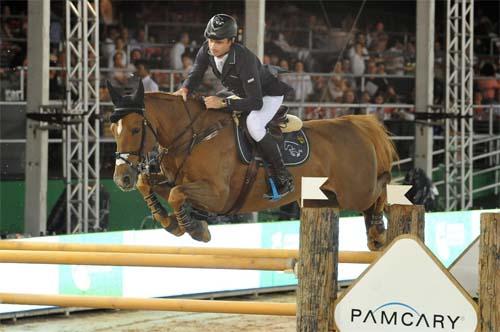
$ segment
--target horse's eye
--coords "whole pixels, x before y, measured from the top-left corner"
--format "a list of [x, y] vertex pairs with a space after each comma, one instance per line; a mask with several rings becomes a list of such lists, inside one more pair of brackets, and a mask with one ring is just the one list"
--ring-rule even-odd
[[133, 128], [131, 131], [133, 135], [138, 134], [140, 132], [140, 128]]

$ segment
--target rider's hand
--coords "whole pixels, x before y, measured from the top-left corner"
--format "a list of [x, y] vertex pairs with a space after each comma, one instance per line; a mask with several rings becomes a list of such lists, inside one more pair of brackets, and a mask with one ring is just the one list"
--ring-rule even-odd
[[187, 101], [188, 91], [188, 89], [184, 87], [181, 88], [173, 93], [173, 95], [180, 96], [178, 95], [182, 96], [183, 100], [186, 101]]
[[221, 98], [216, 96], [210, 96], [204, 98], [205, 105], [207, 109], [218, 109], [223, 108], [227, 106], [224, 100], [224, 99]]

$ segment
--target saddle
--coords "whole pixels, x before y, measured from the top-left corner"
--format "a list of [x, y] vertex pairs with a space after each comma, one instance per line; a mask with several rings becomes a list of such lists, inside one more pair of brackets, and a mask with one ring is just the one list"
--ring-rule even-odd
[[[307, 137], [302, 129], [302, 122], [299, 118], [292, 115], [286, 115], [287, 108], [283, 107], [279, 114], [267, 125], [267, 129], [270, 134], [274, 136], [278, 143], [286, 166], [297, 166], [302, 164], [308, 159], [310, 150], [309, 143]], [[257, 157], [260, 161], [260, 156], [255, 143], [248, 133], [246, 126], [246, 114], [235, 115], [235, 136], [238, 153], [240, 160], [246, 164], [250, 164], [253, 157]]]
[[[288, 113], [288, 107], [282, 105], [276, 114], [267, 126], [268, 132], [275, 137], [280, 147], [284, 162], [286, 166], [297, 166], [302, 164], [308, 159], [310, 151], [309, 142], [305, 133], [302, 129], [303, 124], [301, 119]], [[262, 160], [253, 140], [249, 134], [246, 125], [247, 113], [235, 112], [233, 117], [235, 128], [235, 136], [238, 153], [240, 160], [246, 164], [250, 164], [255, 156], [262, 165]]]

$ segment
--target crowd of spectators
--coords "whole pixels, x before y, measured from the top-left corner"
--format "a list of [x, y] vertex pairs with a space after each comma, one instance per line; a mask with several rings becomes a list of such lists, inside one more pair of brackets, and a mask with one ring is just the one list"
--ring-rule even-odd
[[[387, 30], [384, 17], [364, 18], [352, 29], [353, 17], [348, 15], [338, 22], [338, 26], [332, 26], [327, 17], [317, 10], [305, 11], [292, 3], [277, 10], [267, 10], [266, 15], [265, 52], [262, 63], [283, 67], [288, 72], [281, 75], [281, 79], [294, 87], [294, 94], [287, 97], [289, 102], [334, 103], [349, 104], [344, 107], [309, 107], [305, 109], [306, 118], [318, 118], [333, 117], [345, 114], [376, 113], [380, 119], [405, 118], [408, 112], [401, 112], [395, 107], [358, 107], [354, 104], [414, 104], [415, 46], [415, 29], [401, 33]], [[100, 64], [103, 78], [108, 79], [116, 86], [126, 87], [130, 82], [131, 74], [141, 78], [149, 91], [171, 91], [179, 86], [191, 68], [195, 54], [203, 41], [203, 27], [210, 14], [202, 10], [188, 10], [171, 4], [159, 2], [112, 2], [108, 0], [100, 0], [101, 23]], [[479, 77], [475, 82], [474, 103], [483, 105], [500, 102], [500, 45], [497, 26], [485, 15], [479, 12], [475, 31], [483, 36], [475, 41], [475, 75]], [[26, 49], [27, 21], [26, 8], [15, 8], [10, 4], [2, 6], [1, 31], [1, 50], [0, 77], [4, 86], [10, 88], [8, 83], [20, 75], [16, 67], [27, 66]], [[50, 67], [65, 68], [65, 50], [62, 41], [64, 20], [55, 14], [57, 7], [52, 9], [50, 33]], [[440, 35], [436, 35], [436, 64], [435, 103], [442, 103], [444, 71], [444, 53]], [[56, 69], [50, 71], [51, 99], [64, 98], [64, 72]], [[208, 70], [199, 93], [212, 94], [220, 88], [214, 75]], [[244, 15], [236, 5], [227, 12], [237, 17], [242, 28]], [[486, 113], [478, 107], [477, 118], [484, 118]], [[490, 52], [493, 56], [482, 56]]]

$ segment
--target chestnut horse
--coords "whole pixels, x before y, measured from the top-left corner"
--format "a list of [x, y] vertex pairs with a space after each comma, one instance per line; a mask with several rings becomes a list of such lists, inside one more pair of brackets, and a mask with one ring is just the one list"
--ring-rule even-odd
[[[137, 91], [132, 95], [121, 96], [109, 83], [108, 88], [115, 107], [111, 127], [117, 146], [114, 181], [124, 191], [138, 189], [144, 197], [156, 220], [168, 231], [178, 236], [188, 232], [194, 239], [206, 242], [211, 239], [206, 221], [191, 217], [188, 211], [190, 206], [200, 210], [223, 214], [231, 210], [242, 188], [248, 166], [238, 159], [232, 115], [226, 112], [206, 110], [200, 99], [189, 98], [185, 103], [181, 97], [159, 92], [145, 94], [141, 82]], [[264, 170], [260, 167], [255, 181], [238, 213], [245, 213], [278, 207], [300, 199], [301, 177], [328, 177], [321, 189], [335, 196], [340, 208], [363, 212], [368, 236], [368, 247], [372, 250], [380, 250], [385, 244], [385, 228], [381, 218], [387, 197], [386, 186], [390, 181], [391, 164], [397, 157], [394, 146], [382, 124], [374, 116], [352, 115], [334, 119], [306, 121], [303, 127], [310, 143], [310, 157], [304, 164], [289, 168], [295, 180], [295, 191], [277, 201], [267, 200], [262, 197], [268, 190]], [[153, 174], [147, 172], [148, 155], [157, 142], [160, 148], [161, 173]], [[169, 216], [156, 197], [156, 193], [164, 198], [173, 208], [174, 213]]]

